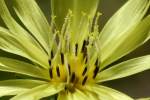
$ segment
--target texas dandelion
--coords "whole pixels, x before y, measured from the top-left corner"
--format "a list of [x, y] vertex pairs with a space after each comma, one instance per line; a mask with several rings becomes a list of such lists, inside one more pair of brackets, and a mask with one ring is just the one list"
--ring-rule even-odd
[[6, 26], [7, 27], [0, 27], [0, 49], [9, 53], [23, 57], [28, 60], [20, 60], [13, 57], [8, 57], [0, 56], [0, 70], [2, 71], [14, 73], [23, 75], [23, 77], [18, 79], [12, 79], [0, 81], [0, 97], [10, 95], [12, 96], [11, 100], [38, 100], [46, 97], [50, 97], [57, 94], [57, 99], [60, 100], [121, 100], [132, 100], [134, 99], [116, 90], [101, 85], [101, 83], [107, 81], [125, 77], [150, 69], [150, 55], [147, 55], [122, 62], [118, 64], [109, 66], [114, 62], [132, 51], [149, 40], [150, 36], [149, 32], [150, 30], [150, 16], [145, 15], [149, 8], [150, 2], [149, 0], [128, 0], [110, 19], [101, 31], [99, 31], [98, 24], [98, 20], [101, 14], [96, 12], [99, 0], [87, 0], [85, 3], [81, 0], [62, 0], [51, 0], [51, 9], [52, 15], [50, 24], [47, 20], [35, 0], [12, 0], [13, 4], [12, 7], [17, 17], [17, 21], [13, 17], [9, 11], [4, 0], [0, 0], [0, 15]]

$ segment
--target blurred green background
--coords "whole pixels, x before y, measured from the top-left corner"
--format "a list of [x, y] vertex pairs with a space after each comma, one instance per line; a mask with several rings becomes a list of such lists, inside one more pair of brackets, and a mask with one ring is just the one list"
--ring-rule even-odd
[[[126, 78], [120, 79], [114, 81], [110, 81], [105, 83], [104, 84], [108, 86], [121, 91], [133, 97], [150, 97], [150, 71], [146, 71]], [[106, 22], [112, 15], [117, 10], [127, 1], [125, 0], [101, 0], [100, 4], [99, 5], [98, 11], [102, 12], [103, 14], [100, 19], [100, 29], [104, 26]], [[115, 63], [121, 62], [120, 61], [129, 59], [135, 57], [141, 56], [143, 55], [150, 54], [150, 41], [149, 41], [142, 46], [138, 48], [134, 51], [128, 55], [124, 57]], [[37, 0], [37, 1], [41, 8], [44, 12], [49, 21], [50, 21], [50, 0]], [[10, 73], [0, 72], [0, 79], [3, 80], [7, 78], [14, 78], [15, 76], [14, 74]], [[8, 54], [4, 53], [6, 52], [0, 51], [0, 56], [9, 56], [17, 58], [19, 57], [14, 55]], [[6, 0], [9, 6], [11, 6], [11, 0]], [[4, 25], [1, 19], [0, 20], [1, 26], [3, 26]], [[10, 10], [12, 10], [11, 8]], [[13, 12], [12, 14], [14, 14]], [[2, 100], [1, 98], [0, 100]], [[8, 100], [7, 98], [6, 100]]]

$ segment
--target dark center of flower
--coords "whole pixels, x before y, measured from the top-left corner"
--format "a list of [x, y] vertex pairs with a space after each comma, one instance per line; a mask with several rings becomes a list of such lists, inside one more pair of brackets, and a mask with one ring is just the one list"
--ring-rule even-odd
[[74, 87], [80, 88], [78, 87], [83, 87], [87, 84], [89, 84], [94, 83], [94, 79], [95, 79], [99, 70], [100, 62], [99, 58], [94, 57], [90, 59], [89, 59], [90, 57], [88, 55], [88, 51], [87, 47], [90, 45], [88, 40], [84, 40], [82, 44], [81, 49], [80, 49], [78, 44], [76, 42], [74, 48], [74, 52], [58, 52], [54, 54], [53, 50], [52, 52], [51, 50], [51, 59], [47, 62], [49, 62], [50, 69], [49, 70], [50, 81], [59, 82], [65, 82], [66, 84], [66, 88], [64, 88], [70, 91], [73, 91]]

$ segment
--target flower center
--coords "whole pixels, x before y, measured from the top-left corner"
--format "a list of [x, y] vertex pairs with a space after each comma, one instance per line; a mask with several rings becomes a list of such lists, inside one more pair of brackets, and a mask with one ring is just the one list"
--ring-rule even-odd
[[[70, 91], [73, 91], [75, 87], [76, 88], [84, 87], [88, 84], [92, 84], [95, 83], [95, 79], [99, 70], [100, 64], [100, 55], [99, 50], [100, 50], [98, 42], [99, 31], [98, 30], [98, 24], [97, 24], [100, 14], [98, 13], [96, 17], [95, 21], [88, 16], [87, 17], [84, 13], [80, 21], [80, 25], [75, 28], [71, 21], [72, 21], [72, 14], [70, 11], [65, 19], [65, 20], [61, 30], [59, 31], [56, 29], [55, 31], [55, 27], [52, 27], [54, 35], [52, 41], [49, 41], [53, 44], [50, 47], [50, 58], [48, 62], [50, 67], [49, 71], [50, 81], [57, 82], [62, 82], [66, 83], [66, 89]], [[94, 27], [93, 24], [93, 22], [94, 23]]]
[[82, 46], [80, 50], [77, 42], [74, 47], [74, 52], [59, 52], [54, 55], [53, 51], [51, 51], [51, 59], [49, 61], [50, 68], [49, 71], [50, 81], [59, 82], [65, 82], [66, 84], [66, 89], [70, 90], [68, 91], [73, 91], [73, 88], [76, 87], [78, 88], [81, 87], [85, 86], [87, 84], [95, 83], [94, 80], [99, 70], [99, 64], [100, 66], [99, 60], [100, 62], [99, 58], [94, 57], [94, 58], [89, 59], [87, 48], [89, 45], [88, 40], [84, 40], [82, 44]]

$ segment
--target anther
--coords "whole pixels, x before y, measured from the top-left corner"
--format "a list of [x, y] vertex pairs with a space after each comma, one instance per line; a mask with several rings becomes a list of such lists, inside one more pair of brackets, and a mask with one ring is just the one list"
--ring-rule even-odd
[[58, 66], [56, 67], [57, 75], [59, 78], [60, 76], [60, 71]]
[[65, 54], [61, 53], [61, 61], [63, 65], [64, 63], [64, 55]]
[[94, 70], [93, 80], [97, 75], [99, 70], [99, 67], [97, 65]]
[[87, 67], [85, 67], [83, 71], [82, 76], [84, 76], [85, 75], [87, 71]]
[[75, 54], [77, 57], [78, 51], [78, 44], [75, 44]]
[[86, 55], [85, 60], [85, 65], [88, 61], [88, 57]]
[[56, 34], [56, 38], [55, 38], [57, 45], [58, 45], [60, 41], [59, 36], [60, 35]]
[[95, 64], [95, 66], [98, 66], [98, 59], [97, 57]]
[[83, 42], [82, 48], [83, 58], [87, 57], [87, 47], [85, 47], [89, 44], [88, 43], [85, 39]]
[[86, 85], [85, 84], [87, 80], [88, 76], [85, 76], [82, 82], [82, 85]]
[[68, 66], [69, 76], [71, 73], [71, 68], [69, 63]]
[[86, 40], [84, 40], [83, 43], [82, 48], [82, 52], [84, 52], [86, 45]]
[[75, 80], [76, 76], [75, 77], [75, 72], [73, 72], [71, 77], [70, 81], [72, 84]]
[[53, 76], [52, 67], [50, 67], [49, 72], [50, 77], [52, 80]]
[[51, 66], [51, 60], [50, 59], [48, 60], [49, 66]]
[[51, 59], [55, 58], [54, 57], [53, 51], [51, 51]]
[[87, 57], [87, 47], [85, 47], [83, 53], [83, 58]]

